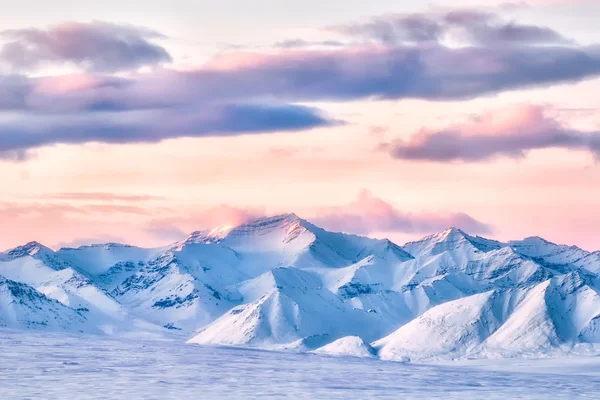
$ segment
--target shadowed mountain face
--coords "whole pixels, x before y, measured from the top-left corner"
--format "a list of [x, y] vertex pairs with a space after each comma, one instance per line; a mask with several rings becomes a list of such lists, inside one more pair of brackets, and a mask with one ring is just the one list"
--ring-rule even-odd
[[54, 251], [34, 242], [0, 254], [0, 327], [121, 335], [175, 335], [192, 343], [237, 345], [305, 351], [323, 348], [322, 352], [336, 354], [347, 352], [363, 356], [378, 355], [385, 359], [426, 358], [497, 355], [502, 356], [569, 349], [600, 344], [600, 255], [534, 238], [504, 243], [470, 235], [453, 228], [401, 246], [388, 241], [326, 231], [292, 214], [258, 219], [240, 226], [193, 232], [187, 239], [162, 248], [146, 249], [117, 244], [106, 244]]

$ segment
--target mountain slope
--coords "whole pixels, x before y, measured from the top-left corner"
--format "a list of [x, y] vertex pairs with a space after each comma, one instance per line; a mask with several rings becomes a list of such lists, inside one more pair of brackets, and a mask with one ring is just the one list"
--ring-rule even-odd
[[388, 336], [374, 343], [383, 359], [402, 359], [407, 356], [421, 358], [458, 357], [472, 355], [499, 354], [511, 356], [527, 353], [546, 352], [564, 345], [569, 346], [578, 343], [599, 343], [600, 297], [597, 276], [577, 271], [566, 275], [549, 279], [534, 286], [492, 291], [467, 297], [434, 307]]
[[457, 228], [451, 228], [447, 230], [424, 238], [418, 241], [406, 243], [403, 249], [415, 257], [434, 256], [446, 252], [454, 252], [461, 249], [460, 253], [468, 258], [476, 258], [487, 252], [498, 249], [505, 246], [503, 243], [478, 237], [474, 237]]
[[[234, 271], [225, 271], [227, 267], [226, 257], [223, 255], [223, 263], [214, 267], [209, 263], [202, 262], [206, 258], [199, 255], [195, 262], [190, 261], [185, 251], [198, 250], [185, 247], [183, 250], [166, 253], [132, 275], [115, 288], [112, 293], [118, 301], [140, 316], [169, 329], [190, 332], [211, 322], [235, 305], [239, 304], [240, 297], [235, 291], [231, 292], [228, 288], [242, 278]], [[204, 245], [191, 245], [195, 247]]]
[[574, 267], [583, 268], [596, 273], [600, 272], [600, 251], [592, 253], [586, 251], [575, 246], [558, 245], [538, 237], [531, 237], [523, 240], [509, 242], [509, 244], [515, 251], [532, 258], [541, 263], [558, 269]]
[[168, 334], [200, 344], [250, 346], [292, 351], [307, 351], [366, 356], [374, 351], [365, 343], [372, 342], [381, 358], [400, 360], [469, 357], [491, 357], [549, 353], [579, 348], [600, 349], [600, 285], [598, 276], [600, 252], [590, 253], [576, 247], [556, 245], [537, 237], [505, 243], [469, 235], [455, 227], [400, 247], [390, 241], [326, 231], [291, 213], [277, 216], [257, 219], [235, 227], [221, 227], [195, 232], [183, 240], [161, 248], [147, 249], [111, 243], [54, 251], [34, 241], [0, 254], [2, 298], [0, 313], [3, 326], [19, 329], [46, 329], [105, 334]]
[[128, 262], [138, 264], [142, 264], [158, 256], [162, 251], [162, 249], [145, 249], [133, 246], [111, 243], [105, 244], [84, 246], [77, 248], [62, 248], [56, 252], [56, 256], [64, 260], [77, 268], [84, 273], [91, 276], [98, 276], [108, 273], [115, 265]]
[[55, 300], [49, 298], [27, 285], [10, 280], [0, 276], [0, 327], [15, 329], [25, 329], [51, 331], [61, 331], [87, 333], [97, 333], [96, 329], [91, 325], [81, 313], [66, 306]]
[[0, 262], [8, 262], [26, 257], [28, 257], [39, 261], [51, 268], [55, 270], [59, 270], [71, 266], [67, 261], [56, 255], [54, 251], [47, 247], [37, 242], [30, 242], [26, 244], [0, 253]]
[[85, 317], [89, 324], [94, 325], [96, 330], [108, 333], [123, 332], [139, 330], [155, 331], [158, 329], [131, 315], [127, 309], [102, 288], [102, 284], [85, 276], [59, 255], [48, 248], [34, 242], [22, 247], [5, 252], [0, 263], [0, 274], [12, 281], [25, 284], [50, 299], [56, 300], [66, 307], [76, 311]]
[[359, 328], [369, 320], [368, 313], [350, 308], [336, 296], [320, 286], [320, 280], [313, 274], [294, 268], [276, 268], [241, 286], [240, 290], [251, 302], [234, 308], [190, 340], [190, 343], [207, 344], [252, 345], [272, 345], [293, 342], [300, 339], [318, 335], [328, 335], [332, 340], [360, 329], [363, 334], [368, 334], [367, 329]]

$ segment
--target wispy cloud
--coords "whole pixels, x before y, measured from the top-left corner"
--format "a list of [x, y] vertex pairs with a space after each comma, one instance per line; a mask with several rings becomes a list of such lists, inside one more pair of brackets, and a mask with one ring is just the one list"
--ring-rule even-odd
[[118, 204], [94, 203], [82, 205], [75, 205], [68, 202], [36, 202], [0, 202], [0, 217], [21, 217], [28, 218], [32, 216], [75, 217], [89, 217], [105, 215], [116, 215], [120, 214], [125, 215], [146, 216], [158, 211], [165, 212], [169, 210], [157, 208], [151, 209], [128, 204]]
[[34, 202], [0, 202], [0, 243], [6, 248], [19, 245], [33, 240], [42, 242], [55, 248], [63, 246], [81, 236], [83, 231], [90, 238], [102, 239], [117, 232], [119, 236], [123, 235], [130, 239], [135, 239], [132, 233], [139, 220], [144, 220], [151, 217], [149, 210], [140, 207], [119, 205], [114, 207], [110, 204], [92, 204], [76, 206], [65, 202], [50, 202], [36, 201]]
[[61, 200], [103, 201], [108, 202], [142, 202], [158, 200], [163, 200], [163, 198], [161, 197], [149, 195], [136, 195], [100, 192], [65, 192], [61, 193], [51, 193], [44, 196], [44, 198], [50, 199]]
[[183, 238], [193, 231], [212, 228], [218, 225], [237, 225], [265, 214], [263, 210], [231, 206], [226, 204], [196, 208], [166, 208], [154, 203], [128, 204], [101, 203], [102, 199], [120, 198], [129, 201], [134, 198], [127, 196], [97, 196], [95, 202], [82, 204], [68, 201], [72, 197], [80, 198], [85, 196], [67, 194], [54, 201], [0, 202], [0, 244], [7, 248], [25, 243], [33, 240], [40, 241], [54, 248], [104, 242], [115, 242], [146, 245], [164, 245]]
[[[0, 242], [6, 247], [16, 246], [32, 240], [40, 241], [55, 248], [103, 242], [117, 242], [155, 246], [168, 244], [184, 238], [194, 231], [211, 229], [223, 225], [237, 226], [249, 221], [269, 214], [264, 209], [223, 204], [201, 207], [166, 208], [147, 203], [138, 205], [105, 203], [73, 204], [66, 201], [15, 203], [0, 203]], [[401, 211], [388, 202], [374, 196], [365, 189], [358, 199], [350, 203], [336, 207], [307, 208], [303, 214], [310, 221], [328, 230], [367, 235], [373, 233], [394, 233], [427, 234], [455, 226], [474, 234], [486, 234], [492, 232], [492, 227], [466, 214], [460, 213], [410, 213]], [[81, 235], [82, 230], [86, 232], [86, 236]], [[279, 210], [283, 212], [295, 210]]]
[[310, 41], [302, 39], [289, 39], [274, 43], [273, 47], [277, 48], [292, 49], [296, 48], [313, 47], [341, 47], [345, 45], [343, 42], [334, 40], [314, 41]]
[[407, 141], [398, 140], [381, 146], [394, 157], [400, 159], [445, 162], [461, 161], [466, 162], [480, 162], [499, 157], [522, 158], [530, 151], [535, 149], [558, 148], [589, 151], [600, 159], [600, 132], [585, 132], [569, 128], [549, 115], [548, 109], [540, 106], [520, 106], [489, 112], [466, 123], [454, 125], [440, 130], [422, 130]]
[[231, 225], [236, 226], [259, 217], [264, 216], [264, 210], [248, 208], [236, 207], [224, 204], [213, 206], [191, 212], [185, 216], [171, 216], [166, 218], [156, 219], [151, 221], [146, 224], [145, 231], [157, 240], [164, 241], [175, 241], [183, 238], [187, 235], [194, 231], [208, 229], [224, 225]]
[[391, 204], [382, 199], [376, 197], [367, 191], [362, 191], [356, 201], [343, 206], [320, 209], [313, 220], [316, 224], [328, 229], [357, 234], [368, 234], [377, 232], [430, 233], [443, 230], [450, 227], [457, 227], [474, 234], [488, 234], [492, 232], [492, 227], [464, 213], [443, 214], [433, 213], [406, 213], [397, 209]]

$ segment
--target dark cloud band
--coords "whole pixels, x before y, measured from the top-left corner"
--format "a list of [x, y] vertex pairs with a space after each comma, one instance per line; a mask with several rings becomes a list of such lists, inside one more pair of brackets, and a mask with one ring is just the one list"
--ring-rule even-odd
[[26, 158], [26, 149], [59, 143], [76, 144], [91, 142], [116, 143], [150, 143], [178, 137], [224, 136], [253, 133], [264, 133], [282, 131], [297, 131], [337, 124], [312, 108], [294, 105], [275, 105], [233, 104], [223, 106], [179, 108], [135, 112], [102, 114], [86, 112], [81, 112], [74, 115], [47, 115], [30, 119], [26, 125], [20, 122], [0, 124], [0, 157], [20, 161]]

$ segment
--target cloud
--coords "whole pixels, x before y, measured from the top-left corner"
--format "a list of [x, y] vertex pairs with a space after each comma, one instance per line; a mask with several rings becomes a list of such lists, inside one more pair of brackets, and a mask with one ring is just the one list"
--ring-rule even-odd
[[[14, 247], [33, 240], [39, 241], [55, 248], [103, 242], [114, 242], [152, 246], [161, 246], [184, 238], [193, 231], [212, 228], [219, 225], [238, 225], [251, 219], [264, 215], [264, 210], [220, 205], [198, 209], [180, 208], [166, 208], [150, 203], [144, 203], [137, 206], [130, 205], [93, 203], [73, 205], [66, 197], [63, 201], [0, 202], [0, 244], [3, 248]], [[82, 238], [81, 232], [86, 232]]]
[[304, 153], [313, 155], [316, 154], [321, 153], [327, 148], [319, 146], [298, 147], [290, 146], [282, 146], [280, 147], [271, 147], [266, 151], [266, 155], [272, 157], [276, 159], [290, 159], [298, 155], [302, 155]]
[[176, 242], [185, 238], [191, 232], [186, 232], [175, 226], [170, 224], [163, 224], [159, 222], [154, 222], [149, 224], [144, 228], [146, 233], [147, 233], [154, 239], [161, 242], [165, 243], [169, 243]]
[[546, 27], [532, 25], [520, 24], [514, 21], [508, 21], [491, 12], [468, 9], [458, 9], [445, 12], [439, 12], [412, 14], [401, 14], [387, 15], [373, 19], [369, 21], [333, 27], [329, 29], [348, 35], [360, 37], [394, 45], [404, 43], [441, 42], [449, 39], [460, 40], [469, 44], [496, 45], [508, 44], [513, 45], [536, 44], [564, 44], [572, 42], [556, 31]]
[[[266, 213], [263, 208], [236, 206], [224, 204], [202, 207], [176, 207], [167, 209], [150, 202], [137, 205], [104, 204], [98, 203], [75, 205], [69, 201], [71, 197], [81, 197], [65, 195], [63, 201], [45, 202], [41, 201], [16, 203], [0, 202], [0, 244], [7, 248], [35, 240], [57, 248], [66, 246], [70, 247], [105, 242], [115, 242], [151, 246], [162, 246], [183, 239], [194, 231], [208, 230], [221, 226], [237, 226], [272, 213]], [[491, 227], [465, 214], [419, 213], [414, 214], [401, 212], [389, 203], [364, 190], [356, 201], [339, 207], [307, 208], [308, 220], [326, 229], [366, 235], [373, 233], [391, 233], [427, 234], [454, 226], [474, 234], [491, 233]], [[82, 230], [86, 232], [85, 236], [81, 235]]]
[[504, 0], [497, 0], [500, 2], [500, 6], [511, 7], [529, 7], [534, 5], [538, 6], [551, 5], [561, 5], [570, 6], [577, 5], [594, 4], [596, 0], [526, 0], [520, 1], [508, 2]]
[[287, 159], [294, 156], [300, 152], [300, 149], [295, 147], [273, 147], [268, 149], [267, 154], [274, 157], [278, 158]]
[[220, 226], [237, 226], [254, 219], [264, 216], [264, 210], [247, 208], [236, 207], [223, 204], [194, 211], [185, 216], [175, 216], [154, 220], [146, 224], [145, 231], [157, 240], [166, 241], [174, 241], [182, 239], [194, 231], [214, 228]]
[[0, 32], [0, 37], [8, 41], [0, 49], [0, 62], [15, 70], [34, 70], [49, 64], [71, 64], [89, 71], [100, 72], [114, 72], [135, 70], [144, 66], [155, 66], [173, 61], [166, 49], [150, 41], [165, 38], [162, 34], [145, 28], [127, 25], [121, 25], [97, 21], [88, 23], [68, 22], [45, 29], [30, 28], [26, 29], [7, 30]]
[[[527, 45], [494, 47], [474, 46], [454, 48], [436, 44], [382, 46], [365, 46], [335, 50], [292, 50], [269, 54], [244, 55], [243, 60], [233, 54], [221, 61], [231, 63], [226, 67], [222, 65], [211, 65], [192, 71], [163, 71], [137, 75], [131, 78], [97, 77], [82, 78], [78, 75], [72, 83], [70, 77], [31, 79], [10, 77], [0, 80], [0, 106], [9, 111], [48, 113], [151, 111], [205, 105], [309, 102], [314, 101], [348, 101], [368, 98], [383, 99], [398, 99], [415, 98], [433, 100], [456, 100], [474, 98], [483, 95], [536, 86], [578, 81], [600, 75], [600, 46], [541, 46]], [[447, 68], [458, 64], [462, 68]]]
[[309, 41], [301, 39], [289, 39], [274, 43], [273, 47], [277, 48], [292, 49], [296, 48], [315, 47], [341, 47], [345, 45], [343, 42], [339, 41], [332, 40], [316, 41]]
[[51, 193], [44, 196], [45, 198], [59, 200], [73, 200], [94, 201], [117, 202], [141, 202], [157, 200], [163, 200], [163, 198], [161, 197], [149, 195], [135, 195], [99, 192], [67, 192], [63, 193]]
[[73, 205], [67, 202], [24, 202], [20, 203], [8, 202], [0, 202], [0, 218], [16, 217], [47, 216], [62, 216], [66, 218], [92, 217], [96, 216], [117, 215], [143, 216], [150, 215], [154, 212], [165, 212], [169, 210], [157, 208], [152, 210], [145, 208], [131, 205], [109, 204], [95, 203], [83, 205]]
[[76, 206], [63, 202], [37, 202], [0, 202], [0, 243], [4, 247], [9, 247], [21, 245], [30, 241], [40, 241], [55, 248], [63, 246], [77, 238], [85, 231], [88, 238], [107, 238], [107, 232], [115, 232], [131, 240], [131, 233], [139, 223], [138, 219], [146, 219], [150, 217], [148, 213], [138, 208], [133, 209], [120, 207], [113, 208], [108, 205], [95, 204], [82, 206]]
[[[194, 70], [185, 71], [161, 70], [125, 78], [78, 75], [67, 77], [36, 79], [5, 77], [0, 80], [0, 107], [4, 110], [44, 113], [62, 113], [86, 111], [117, 111], [148, 110], [185, 107], [193, 104], [204, 105], [317, 102], [326, 101], [348, 101], [368, 98], [383, 99], [398, 99], [415, 98], [433, 100], [461, 100], [500, 92], [544, 85], [578, 81], [600, 75], [600, 46], [584, 46], [571, 43], [551, 43], [551, 34], [529, 32], [529, 28], [512, 23], [493, 33], [474, 35], [480, 42], [462, 46], [448, 46], [438, 41], [413, 44], [357, 44], [334, 49], [285, 49], [270, 53], [230, 52]], [[460, 20], [477, 19], [479, 14], [454, 12], [451, 19]], [[536, 43], [543, 38], [548, 39], [542, 44]], [[448, 68], [459, 64], [462, 68]]]
[[445, 21], [448, 25], [450, 30], [458, 30], [458, 34], [463, 35], [465, 40], [475, 43], [494, 45], [510, 44], [512, 45], [535, 44], [543, 44], [547, 45], [572, 43], [572, 41], [553, 29], [539, 26], [522, 24], [512, 21], [503, 21], [494, 14], [469, 11], [455, 11], [448, 13], [445, 17]]
[[378, 232], [425, 233], [432, 233], [452, 227], [456, 227], [473, 234], [489, 234], [492, 230], [491, 226], [481, 222], [464, 213], [446, 214], [415, 214], [400, 212], [389, 203], [379, 198], [375, 197], [368, 191], [361, 191], [358, 200], [343, 206], [326, 208], [319, 210], [311, 221], [327, 229], [357, 234], [368, 234]]
[[377, 139], [381, 141], [385, 138], [385, 135], [389, 132], [389, 128], [382, 126], [371, 126], [369, 129], [369, 135], [372, 137]]
[[[370, 22], [345, 27], [345, 35], [374, 35], [381, 43], [364, 42], [331, 48], [288, 48], [266, 53], [229, 52], [196, 69], [184, 71], [161, 69], [126, 76], [83, 74], [36, 78], [17, 76], [0, 76], [0, 158], [16, 161], [26, 159], [30, 149], [59, 143], [76, 144], [91, 142], [116, 143], [152, 143], [171, 138], [233, 135], [275, 132], [293, 132], [341, 124], [319, 110], [299, 104], [315, 102], [340, 102], [370, 99], [464, 100], [507, 91], [579, 81], [600, 76], [600, 45], [584, 46], [568, 41], [552, 29], [505, 21], [496, 14], [465, 10], [455, 10], [450, 12], [381, 17]], [[100, 25], [100, 32], [118, 32], [128, 38], [139, 29]], [[393, 32], [380, 34], [369, 32], [382, 21], [393, 26]], [[444, 37], [449, 34], [461, 36], [466, 43], [460, 46], [446, 44]], [[139, 35], [144, 38], [153, 37], [151, 32], [142, 31]]]
[[[384, 99], [416, 98], [434, 100], [468, 99], [488, 94], [546, 84], [575, 81], [600, 74], [600, 47], [545, 46], [485, 47], [481, 46], [452, 48], [437, 44], [425, 44], [420, 46], [368, 46], [338, 50], [286, 51], [275, 54], [256, 55], [244, 64], [226, 69], [203, 69], [182, 73], [173, 73], [163, 79], [171, 85], [168, 98], [181, 99], [191, 95], [201, 99], [218, 98], [228, 100], [244, 98], [263, 99], [277, 99], [288, 102], [321, 101], [345, 101], [369, 98]], [[142, 79], [132, 89], [144, 94], [152, 83]], [[150, 92], [146, 102], [157, 94]], [[451, 65], [461, 65], [460, 69], [447, 67]], [[120, 99], [112, 99], [116, 105]]]
[[32, 153], [26, 149], [13, 149], [9, 150], [0, 150], [0, 160], [3, 160], [15, 162], [22, 162], [27, 160], [32, 157]]
[[57, 144], [79, 144], [91, 142], [114, 143], [152, 143], [171, 138], [186, 137], [225, 136], [248, 133], [264, 133], [282, 131], [299, 131], [312, 128], [328, 126], [338, 123], [320, 114], [318, 110], [306, 106], [288, 105], [229, 104], [220, 106], [169, 108], [160, 110], [110, 114], [87, 112], [65, 115], [59, 114], [31, 116], [26, 124], [18, 118], [11, 123], [0, 123], [0, 159], [2, 155], [23, 154], [20, 158], [6, 157], [10, 160], [24, 160], [27, 149], [41, 146]]
[[150, 212], [148, 209], [141, 207], [129, 205], [100, 204], [99, 204], [92, 204], [81, 208], [81, 211], [85, 213], [113, 214], [135, 214], [144, 216], [149, 214]]
[[407, 141], [400, 140], [381, 146], [395, 158], [409, 160], [417, 160], [441, 162], [451, 162], [455, 161], [472, 162], [484, 161], [498, 157], [523, 158], [529, 150], [552, 148], [558, 148], [589, 151], [600, 159], [600, 132], [584, 132], [568, 128], [550, 116], [548, 109], [538, 106], [523, 106], [508, 108], [487, 113], [465, 123], [447, 127], [441, 130], [422, 130]]
[[443, 27], [439, 22], [425, 14], [404, 14], [400, 15], [392, 15], [375, 18], [370, 21], [343, 25], [331, 27], [330, 30], [341, 33], [345, 35], [354, 36], [370, 39], [374, 39], [386, 44], [395, 44], [403, 42], [418, 42], [437, 41], [441, 39], [443, 34]]

